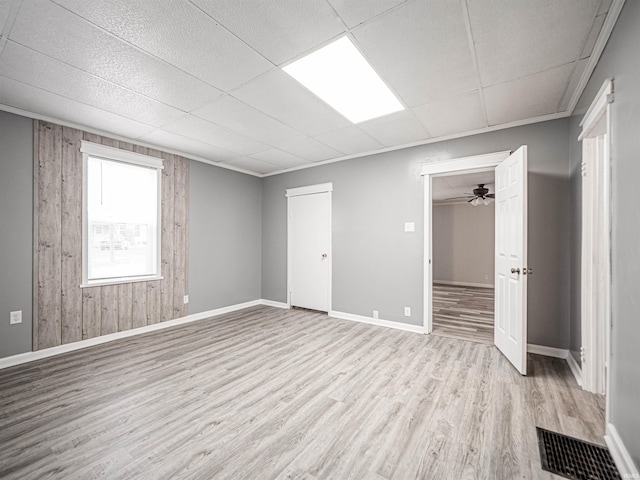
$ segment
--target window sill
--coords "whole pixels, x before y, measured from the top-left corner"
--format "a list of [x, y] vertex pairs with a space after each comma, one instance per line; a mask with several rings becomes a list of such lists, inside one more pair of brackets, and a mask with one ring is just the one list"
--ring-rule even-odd
[[87, 288], [99, 286], [117, 285], [124, 284], [140, 282], [158, 281], [164, 279], [164, 277], [157, 275], [151, 276], [131, 277], [110, 279], [91, 281], [80, 284], [80, 288]]

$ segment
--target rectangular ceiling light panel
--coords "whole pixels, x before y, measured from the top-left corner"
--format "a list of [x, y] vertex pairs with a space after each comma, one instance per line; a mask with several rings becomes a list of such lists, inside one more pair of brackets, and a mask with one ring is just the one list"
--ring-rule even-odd
[[403, 110], [403, 106], [347, 36], [342, 38], [288, 65], [282, 69], [352, 122], [357, 123]]

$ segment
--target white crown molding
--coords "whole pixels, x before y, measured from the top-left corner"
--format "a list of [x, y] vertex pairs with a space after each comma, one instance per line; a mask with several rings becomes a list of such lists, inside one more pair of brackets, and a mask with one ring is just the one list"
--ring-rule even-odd
[[576, 88], [571, 98], [567, 111], [571, 115], [579, 113], [574, 111], [580, 99], [598, 63], [617, 21], [626, 0], [613, 0], [607, 13], [606, 17], [585, 68]]
[[638, 469], [635, 465], [629, 452], [624, 444], [615, 427], [612, 423], [607, 423], [606, 428], [606, 433], [604, 438], [616, 465], [623, 479], [636, 479], [640, 478], [640, 473]]
[[66, 121], [38, 114], [3, 104], [0, 103], [0, 111], [4, 111], [36, 120], [39, 120], [84, 131], [85, 132], [107, 137], [116, 140], [125, 142], [144, 147], [162, 151], [163, 152], [180, 156], [192, 160], [218, 167], [257, 177], [262, 177], [263, 175], [255, 172], [237, 167], [221, 162], [209, 160], [199, 156], [190, 154], [165, 147], [121, 136], [113, 133]]
[[328, 313], [330, 317], [378, 326], [379, 326], [417, 333], [424, 334], [424, 328], [420, 325], [414, 325], [391, 321], [353, 314], [337, 311], [329, 311]]
[[203, 320], [255, 306], [262, 305], [280, 308], [289, 308], [287, 304], [261, 299], [260, 299], [194, 314], [164, 322], [106, 335], [36, 351], [28, 352], [3, 358], [0, 358], [0, 369], [6, 368], [78, 350], [124, 338], [130, 337]]

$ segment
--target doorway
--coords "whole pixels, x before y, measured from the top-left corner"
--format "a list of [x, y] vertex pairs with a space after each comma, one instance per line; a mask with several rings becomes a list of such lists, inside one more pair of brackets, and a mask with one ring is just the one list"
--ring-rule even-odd
[[432, 333], [435, 335], [493, 345], [494, 336], [495, 202], [495, 168], [484, 171], [454, 175], [434, 175], [432, 181], [433, 301], [432, 309], [433, 327]]
[[333, 186], [330, 182], [324, 184], [288, 189], [286, 193], [287, 199], [287, 252], [288, 264], [287, 299], [289, 307], [297, 307], [326, 312], [331, 311], [331, 278], [332, 266], [331, 243], [331, 204]]
[[495, 168], [496, 183], [495, 258], [495, 315], [494, 344], [521, 374], [526, 375], [527, 355], [527, 278], [533, 271], [527, 267], [527, 146], [522, 146], [514, 152], [500, 152], [423, 165], [424, 187], [425, 244], [424, 255], [424, 333], [432, 333], [433, 329], [433, 183], [434, 176], [443, 176], [477, 172]]

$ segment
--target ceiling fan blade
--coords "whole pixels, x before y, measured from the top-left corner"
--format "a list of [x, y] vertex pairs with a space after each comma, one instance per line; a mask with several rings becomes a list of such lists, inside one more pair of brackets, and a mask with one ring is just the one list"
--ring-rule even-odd
[[[464, 199], [471, 198], [468, 196], [462, 196], [458, 197], [447, 198], [444, 200], [453, 200]], [[473, 198], [475, 198], [474, 196]]]
[[485, 195], [486, 197], [491, 198], [495, 198], [495, 194], [489, 194]]

